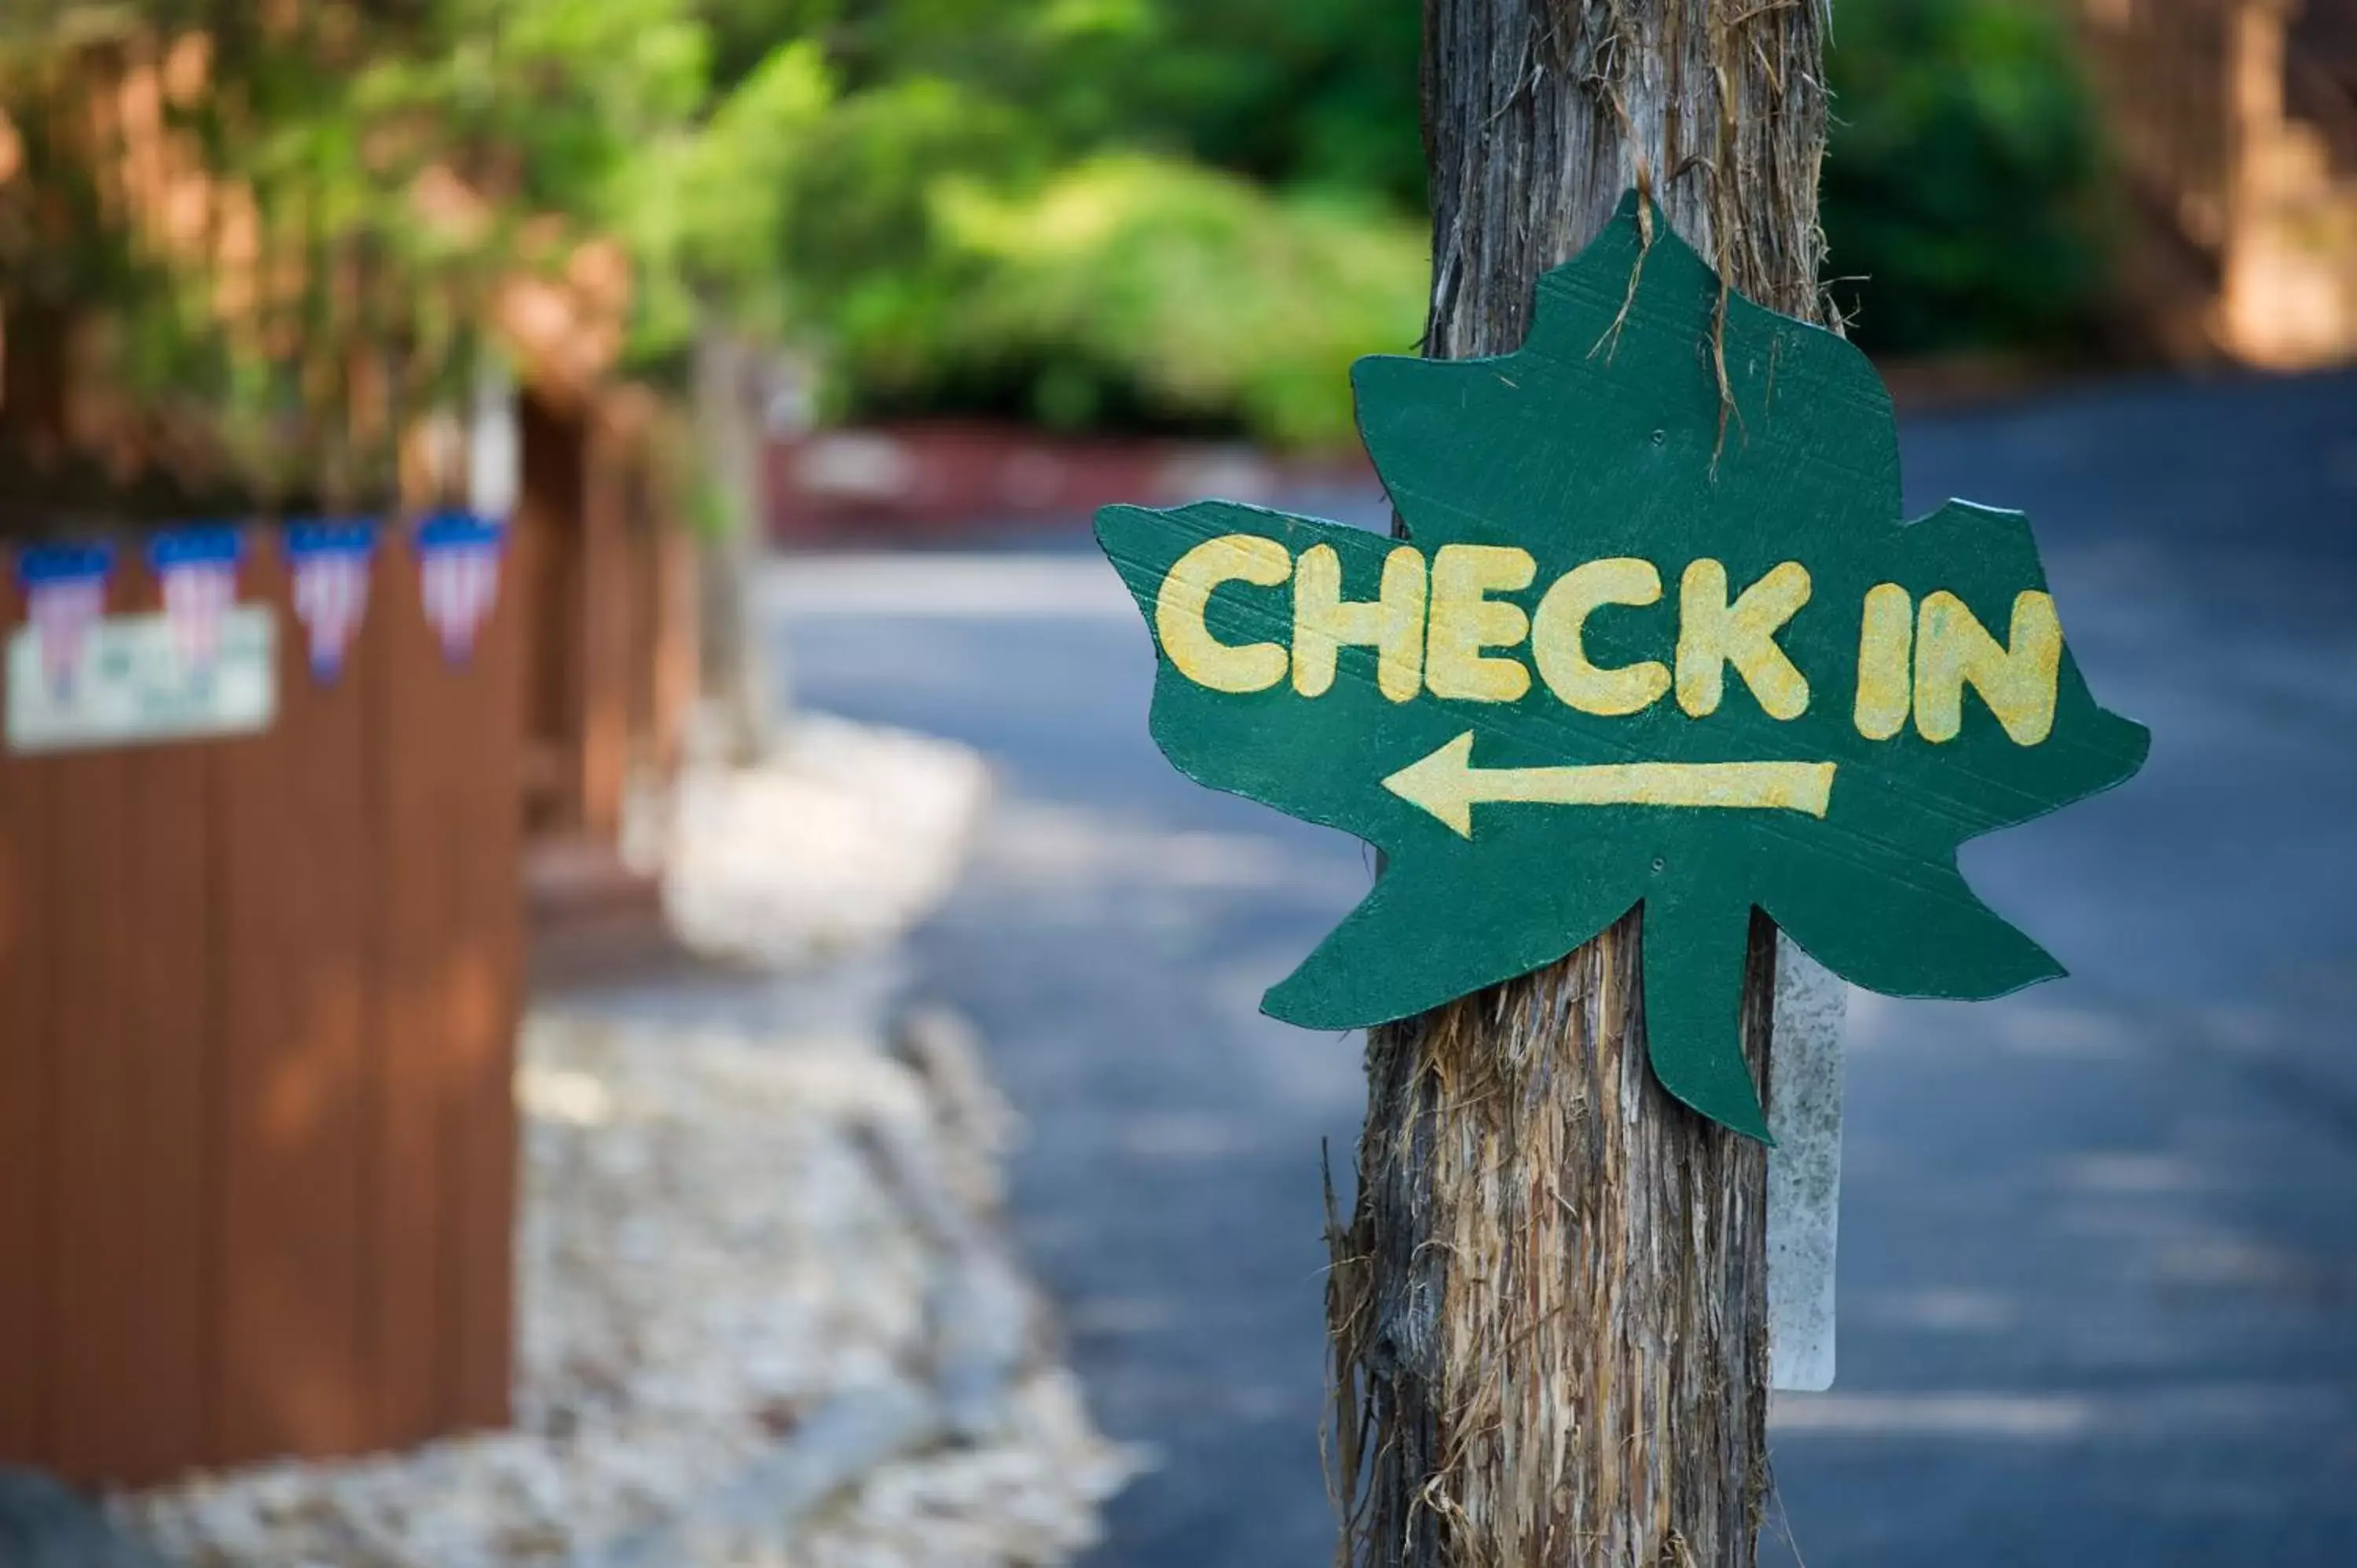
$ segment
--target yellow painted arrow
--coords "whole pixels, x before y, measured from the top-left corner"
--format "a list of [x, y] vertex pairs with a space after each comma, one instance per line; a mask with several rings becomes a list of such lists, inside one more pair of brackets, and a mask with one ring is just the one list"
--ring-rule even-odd
[[1586, 806], [1631, 805], [1712, 809], [1791, 810], [1822, 819], [1826, 813], [1837, 765], [1828, 762], [1648, 763], [1477, 769], [1470, 761], [1475, 735], [1469, 731], [1383, 780], [1384, 788], [1431, 814], [1462, 836], [1471, 837], [1471, 808], [1477, 804], [1511, 802]]

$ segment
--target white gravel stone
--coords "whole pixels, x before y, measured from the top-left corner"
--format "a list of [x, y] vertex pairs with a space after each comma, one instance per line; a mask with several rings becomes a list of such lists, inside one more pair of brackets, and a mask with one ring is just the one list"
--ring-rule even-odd
[[667, 911], [679, 939], [700, 952], [771, 966], [801, 964], [893, 937], [938, 903], [952, 883], [986, 800], [989, 776], [979, 757], [965, 748], [931, 738], [813, 715], [800, 718], [784, 736], [775, 758], [758, 769], [691, 771], [680, 784], [670, 817], [664, 888]]

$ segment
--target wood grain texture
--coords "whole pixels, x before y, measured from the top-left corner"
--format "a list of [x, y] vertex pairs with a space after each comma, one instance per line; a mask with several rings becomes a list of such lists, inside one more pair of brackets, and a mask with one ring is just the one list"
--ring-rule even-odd
[[[518, 841], [522, 618], [495, 618], [472, 662], [448, 662], [424, 619], [408, 545], [390, 541], [342, 678], [322, 687], [309, 671], [280, 552], [258, 538], [244, 569], [243, 600], [273, 604], [280, 628], [279, 714], [261, 735], [24, 757], [0, 751], [0, 1462], [40, 1466], [77, 1484], [147, 1484], [208, 1466], [292, 1454], [318, 1458], [389, 1448], [505, 1419], [511, 1341], [515, 1130], [510, 1079], [521, 976]], [[120, 542], [112, 610], [152, 611], [157, 587], [132, 541]], [[0, 597], [0, 631], [22, 620], [20, 595]]]
[[[616, 432], [593, 414], [582, 420], [569, 456], [579, 470], [579, 601], [583, 607], [575, 661], [579, 671], [577, 763], [581, 831], [601, 842], [614, 842], [619, 833], [629, 769], [632, 669], [645, 665], [650, 645], [633, 621], [633, 567], [628, 532], [628, 455]], [[533, 459], [527, 448], [527, 470]]]
[[50, 979], [44, 1036], [52, 1070], [48, 1105], [53, 1188], [43, 1219], [51, 1229], [48, 1325], [54, 1363], [46, 1444], [69, 1476], [104, 1476], [131, 1446], [139, 1415], [125, 1352], [137, 1340], [139, 1302], [136, 1289], [134, 1103], [126, 987], [130, 953], [121, 908], [132, 884], [126, 835], [132, 762], [121, 752], [88, 752], [46, 760], [51, 788], [52, 875], [42, 911], [50, 920]]
[[451, 781], [480, 738], [453, 725], [467, 671], [447, 660], [421, 607], [417, 550], [405, 530], [389, 532], [380, 555], [370, 612], [381, 628], [382, 657], [371, 671], [375, 727], [369, 746], [384, 762], [376, 775], [373, 859], [381, 1000], [371, 1058], [369, 1217], [371, 1249], [368, 1354], [375, 1411], [372, 1430], [382, 1443], [405, 1445], [440, 1431], [447, 1408], [448, 1359], [441, 1341], [457, 1300], [447, 1219], [459, 1196], [450, 1187], [452, 961], [457, 905], [457, 821]]
[[[53, 1124], [48, 1115], [54, 1064], [48, 1044], [48, 928], [46, 900], [52, 872], [47, 772], [0, 765], [0, 1346], [22, 1347], [0, 1375], [0, 1461], [33, 1455], [44, 1440], [51, 1364], [46, 1353], [47, 1283], [50, 1272], [47, 1215], [54, 1200], [48, 1147]], [[23, 619], [22, 599], [14, 585], [14, 559], [5, 561], [10, 580], [0, 590], [0, 635], [12, 635]]]
[[[218, 972], [210, 918], [215, 835], [211, 756], [207, 747], [168, 745], [125, 753], [129, 782], [125, 824], [129, 880], [117, 917], [124, 927], [127, 1092], [132, 1156], [118, 1177], [130, 1188], [132, 1294], [137, 1303], [134, 1338], [124, 1351], [138, 1409], [116, 1475], [135, 1483], [169, 1477], [204, 1450], [208, 1425], [209, 1187], [215, 1149], [212, 1087], [218, 1054]], [[123, 603], [145, 614], [161, 609], [160, 587], [144, 565], [124, 574]]]
[[588, 647], [601, 630], [590, 625], [587, 587], [592, 569], [586, 556], [584, 478], [588, 466], [583, 418], [577, 413], [526, 393], [518, 403], [519, 493], [509, 528], [509, 552], [500, 593], [520, 602], [530, 624], [522, 678], [529, 790], [527, 823], [535, 834], [552, 838], [581, 833], [588, 808], [584, 788], [590, 769], [587, 739]]
[[[526, 620], [520, 596], [506, 582], [453, 698], [453, 729], [469, 740], [465, 768], [452, 777], [454, 905], [445, 1052], [448, 1123], [444, 1178], [450, 1195], [446, 1238], [452, 1297], [446, 1334], [444, 1425], [455, 1429], [496, 1427], [510, 1420], [514, 1310], [513, 1270], [517, 1183], [517, 1115], [513, 1094], [514, 1043], [520, 1015], [523, 940], [520, 887], [522, 733]], [[527, 545], [511, 538], [509, 569]]]
[[[1674, 1104], [1646, 1070], [1641, 986], [1641, 935], [1632, 918], [1554, 967], [1369, 1036], [1369, 1110], [1352, 1217], [1333, 1226], [1329, 1301], [1336, 1408], [1329, 1438], [1341, 1531], [1338, 1563], [1386, 1565], [1584, 1563], [1708, 1568], [1752, 1563], [1766, 1483], [1765, 1151]], [[1425, 100], [1435, 214], [1435, 277], [1426, 352], [1450, 359], [1512, 351], [1525, 335], [1535, 278], [1593, 239], [1631, 184], [1650, 188], [1675, 229], [1736, 287], [1774, 310], [1822, 321], [1815, 192], [1826, 117], [1820, 71], [1825, 18], [1814, 0], [1426, 0]], [[1772, 1010], [1772, 930], [1755, 920], [1745, 993], [1745, 1054], [1762, 1071]]]
[[373, 660], [365, 621], [339, 682], [323, 688], [313, 680], [279, 552], [264, 543], [250, 555], [245, 598], [274, 605], [280, 616], [278, 719], [267, 735], [215, 747], [221, 779], [220, 929], [210, 947], [225, 986], [219, 1109], [219, 1297], [215, 1309], [216, 1454], [228, 1461], [361, 1449], [373, 1435], [361, 1339], [370, 1242], [363, 1208], [368, 1152], [362, 1134], [372, 981], [370, 761], [362, 746], [367, 695], [354, 680]]

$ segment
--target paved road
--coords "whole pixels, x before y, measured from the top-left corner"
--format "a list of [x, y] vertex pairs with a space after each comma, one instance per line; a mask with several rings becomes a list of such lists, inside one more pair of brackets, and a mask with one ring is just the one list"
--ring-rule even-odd
[[[2357, 1563], [2357, 378], [2098, 390], [2007, 410], [1914, 421], [1904, 433], [1913, 509], [1954, 494], [2032, 510], [2079, 656], [2099, 696], [2154, 727], [2153, 763], [2130, 789], [1965, 851], [1975, 882], [2074, 969], [2075, 978], [1981, 1008], [1859, 998], [1853, 1015], [1836, 1391], [1781, 1402], [1773, 1428], [1779, 1497], [1767, 1561], [1818, 1568]], [[798, 695], [812, 705], [966, 738], [998, 761], [1004, 792], [969, 884], [918, 944], [922, 984], [974, 1015], [1031, 1129], [1014, 1188], [1023, 1244], [1060, 1297], [1102, 1422], [1163, 1460], [1113, 1507], [1107, 1568], [1307, 1568], [1330, 1550], [1315, 1437], [1321, 1394], [1319, 1141], [1345, 1163], [1361, 1107], [1356, 1040], [1299, 1034], [1256, 1016], [1254, 1002], [1359, 896], [1368, 867], [1357, 843], [1187, 784], [1166, 768], [1144, 734], [1151, 661], [1143, 629], [1101, 565], [1073, 548], [1034, 554], [788, 564], [771, 580]], [[1338, 509], [1372, 522], [1375, 499], [1351, 497]]]

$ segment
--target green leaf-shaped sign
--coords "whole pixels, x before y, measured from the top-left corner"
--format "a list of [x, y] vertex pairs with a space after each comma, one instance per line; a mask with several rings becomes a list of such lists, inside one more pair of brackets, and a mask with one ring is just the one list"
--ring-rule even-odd
[[1160, 655], [1151, 731], [1171, 762], [1194, 779], [1367, 839], [1387, 857], [1371, 894], [1263, 1004], [1275, 1017], [1325, 1029], [1394, 1021], [1555, 961], [1641, 903], [1645, 1019], [1655, 1075], [1674, 1097], [1743, 1133], [1767, 1135], [1738, 1035], [1746, 937], [1755, 906], [1824, 964], [1861, 987], [1897, 995], [1988, 998], [2063, 972], [2051, 957], [1979, 901], [1956, 869], [1958, 843], [2116, 785], [2141, 766], [2147, 733], [2094, 703], [2065, 645], [2026, 520], [1960, 502], [1904, 523], [1889, 397], [1865, 357], [1838, 337], [1723, 293], [1710, 269], [1632, 196], [1593, 245], [1539, 282], [1534, 324], [1518, 353], [1479, 360], [1368, 358], [1354, 371], [1363, 437], [1407, 532], [1405, 539], [1227, 502], [1101, 512], [1097, 537], [1146, 614]]

